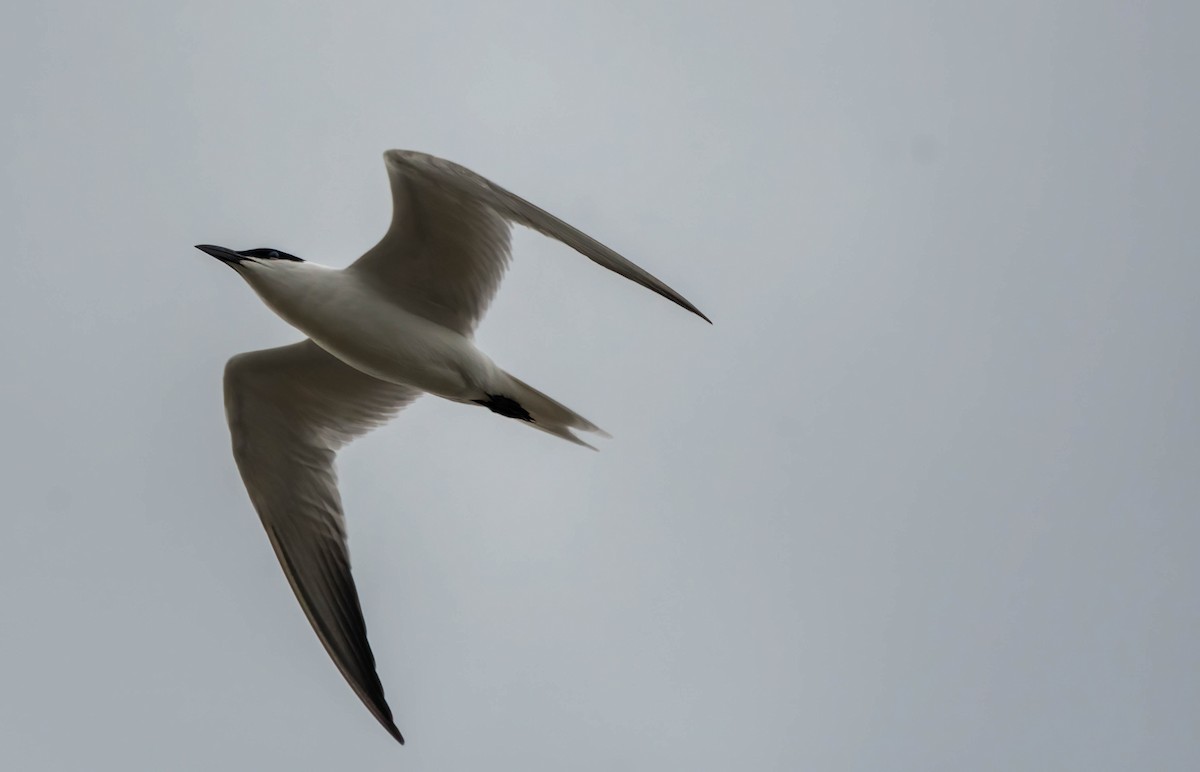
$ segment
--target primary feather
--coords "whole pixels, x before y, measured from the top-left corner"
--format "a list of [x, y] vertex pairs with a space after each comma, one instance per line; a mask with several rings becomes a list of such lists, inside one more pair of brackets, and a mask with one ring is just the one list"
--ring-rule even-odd
[[225, 401], [235, 460], [251, 499], [297, 599], [329, 655], [364, 704], [396, 739], [403, 743], [379, 681], [351, 571], [334, 461], [340, 447], [388, 420], [425, 391], [459, 402], [476, 404], [568, 440], [585, 445], [571, 430], [602, 433], [596, 425], [496, 366], [474, 346], [471, 337], [497, 289], [510, 258], [510, 222], [520, 223], [560, 240], [601, 265], [648, 288], [707, 320], [689, 301], [643, 269], [559, 219], [459, 165], [421, 153], [393, 150], [385, 153], [393, 197], [393, 221], [382, 240], [348, 268], [338, 271], [268, 248], [240, 252], [208, 245], [199, 247], [234, 268], [278, 314], [310, 337], [296, 344], [234, 356], [225, 369]]

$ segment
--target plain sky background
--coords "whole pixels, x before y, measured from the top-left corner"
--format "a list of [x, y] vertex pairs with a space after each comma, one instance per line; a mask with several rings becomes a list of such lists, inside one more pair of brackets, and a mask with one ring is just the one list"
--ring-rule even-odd
[[[1192, 2], [448, 2], [252, 3], [6, 3], [0, 14], [0, 346], [5, 508], [0, 537], [0, 768], [7, 770], [1192, 770], [1200, 768], [1200, 410], [1200, 263], [1198, 259], [1200, 6]], [[230, 355], [298, 339], [229, 271], [191, 245], [274, 246], [326, 264], [344, 266], [384, 233], [390, 210], [382, 150], [416, 148], [461, 162], [561, 216], [658, 274], [715, 319], [712, 327], [551, 241], [520, 230], [514, 265], [477, 339], [501, 365], [613, 432], [596, 455], [487, 413], [427, 397], [343, 454], [340, 465], [356, 574], [385, 690], [409, 743], [400, 749], [356, 700], [306, 624], [245, 495], [228, 448], [219, 378]]]

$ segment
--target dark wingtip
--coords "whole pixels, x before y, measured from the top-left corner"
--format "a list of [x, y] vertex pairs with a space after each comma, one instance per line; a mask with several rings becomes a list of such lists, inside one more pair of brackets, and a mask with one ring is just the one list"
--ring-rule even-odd
[[698, 316], [711, 325], [714, 324], [710, 318], [689, 302], [685, 301], [679, 304], [683, 307]]
[[698, 316], [712, 326], [713, 321], [693, 304], [677, 292], [667, 287], [658, 288], [647, 284], [646, 286], [658, 294], [676, 304], [682, 308]]
[[390, 710], [384, 702], [371, 707], [372, 711], [379, 722], [390, 735], [397, 740], [399, 744], [404, 745], [405, 739], [393, 720]]
[[[406, 744], [405, 739], [396, 725], [391, 711], [383, 697], [381, 686], [375, 678], [377, 693], [369, 699], [365, 697], [360, 693], [360, 697], [386, 731], [402, 745]], [[373, 663], [371, 673], [374, 674]]]

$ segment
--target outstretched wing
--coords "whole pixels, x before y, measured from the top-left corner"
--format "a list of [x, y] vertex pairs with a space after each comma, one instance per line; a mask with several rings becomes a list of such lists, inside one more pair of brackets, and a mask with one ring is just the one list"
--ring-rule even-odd
[[350, 567], [343, 515], [334, 466], [335, 451], [354, 438], [385, 422], [422, 392], [388, 383], [360, 373], [306, 340], [296, 344], [235, 355], [227, 364], [224, 382], [226, 409], [235, 459], [251, 499], [292, 588], [320, 640], [349, 684], [380, 723], [402, 744], [404, 739], [395, 725], [378, 677]]
[[510, 221], [519, 223], [567, 244], [593, 261], [657, 293], [709, 321], [692, 303], [648, 272], [567, 223], [458, 164], [418, 152], [391, 149], [384, 154], [392, 188], [393, 220], [385, 237], [348, 269], [372, 274], [398, 296], [404, 306], [461, 333], [471, 334], [493, 297], [510, 259]]

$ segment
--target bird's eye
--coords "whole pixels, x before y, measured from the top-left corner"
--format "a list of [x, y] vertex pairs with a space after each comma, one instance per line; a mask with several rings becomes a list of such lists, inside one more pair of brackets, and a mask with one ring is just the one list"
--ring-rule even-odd
[[275, 259], [280, 259], [280, 254], [277, 250], [272, 250], [268, 253], [268, 257]]

